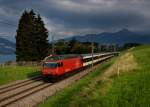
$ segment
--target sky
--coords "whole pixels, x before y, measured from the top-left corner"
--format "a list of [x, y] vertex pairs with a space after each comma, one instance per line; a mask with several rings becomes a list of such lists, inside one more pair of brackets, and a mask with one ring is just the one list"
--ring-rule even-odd
[[0, 37], [4, 37], [6, 38], [14, 41], [18, 24], [18, 21], [24, 10], [30, 11], [29, 10], [33, 9], [38, 15], [39, 13], [44, 21], [45, 25], [49, 32], [49, 39], [51, 39], [51, 35], [53, 35], [55, 39], [67, 38], [68, 37], [76, 35], [83, 35], [95, 33], [110, 32], [114, 32], [124, 28], [129, 29], [133, 31], [136, 31], [149, 32], [150, 28], [150, 0], [0, 0]]

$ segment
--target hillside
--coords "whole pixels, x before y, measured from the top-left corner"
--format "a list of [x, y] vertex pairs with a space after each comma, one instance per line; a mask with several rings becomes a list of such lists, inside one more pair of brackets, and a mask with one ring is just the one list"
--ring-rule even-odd
[[150, 69], [149, 71], [150, 65], [150, 46], [139, 46], [141, 47], [134, 48], [122, 53], [121, 54], [117, 59], [114, 59], [109, 62], [106, 62], [102, 64], [101, 65], [96, 71], [92, 72], [87, 76], [79, 81], [64, 89], [63, 91], [59, 92], [54, 96], [50, 98], [45, 102], [38, 106], [41, 107], [149, 107], [150, 103], [149, 101], [150, 97], [150, 77]]
[[6, 39], [2, 38], [0, 38], [0, 54], [14, 54], [15, 52], [15, 43], [12, 42]]
[[123, 29], [117, 32], [112, 33], [106, 32], [99, 34], [90, 34], [83, 36], [76, 36], [69, 38], [65, 39], [68, 40], [72, 40], [70, 39], [75, 38], [77, 40], [84, 42], [88, 41], [92, 41], [93, 40], [95, 42], [105, 44], [105, 43], [108, 44], [108, 43], [113, 44], [111, 43], [119, 44], [132, 43], [136, 43], [149, 44], [150, 42], [150, 35], [142, 35], [141, 33], [137, 33], [130, 31], [126, 29]]

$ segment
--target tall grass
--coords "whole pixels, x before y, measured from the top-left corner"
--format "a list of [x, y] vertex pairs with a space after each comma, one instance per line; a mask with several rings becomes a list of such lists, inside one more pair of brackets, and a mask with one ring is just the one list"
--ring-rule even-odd
[[129, 72], [116, 78], [113, 78], [112, 81], [112, 85], [108, 92], [105, 96], [101, 96], [99, 99], [101, 103], [102, 107], [150, 107], [150, 46], [140, 46], [142, 47], [135, 48], [132, 52], [137, 63], [138, 63], [139, 69]]

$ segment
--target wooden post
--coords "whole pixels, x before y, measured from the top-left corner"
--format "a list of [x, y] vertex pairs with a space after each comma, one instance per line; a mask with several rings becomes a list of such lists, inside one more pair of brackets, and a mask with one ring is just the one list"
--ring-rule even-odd
[[117, 74], [119, 78], [120, 69], [119, 68], [119, 64], [117, 62]]

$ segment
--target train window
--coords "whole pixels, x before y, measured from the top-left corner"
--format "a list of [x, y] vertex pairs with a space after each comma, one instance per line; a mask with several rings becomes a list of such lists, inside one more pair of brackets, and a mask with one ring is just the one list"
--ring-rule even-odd
[[46, 62], [48, 63], [44, 63], [43, 66], [44, 67], [52, 68], [56, 68], [57, 67], [57, 63], [51, 62]]
[[62, 67], [63, 66], [63, 62], [59, 62], [58, 65], [58, 67]]
[[[84, 59], [83, 58], [83, 62], [88, 62], [92, 60], [92, 58], [92, 57]], [[93, 60], [95, 60], [99, 58], [101, 58], [101, 56], [95, 56], [94, 58], [93, 56]]]

